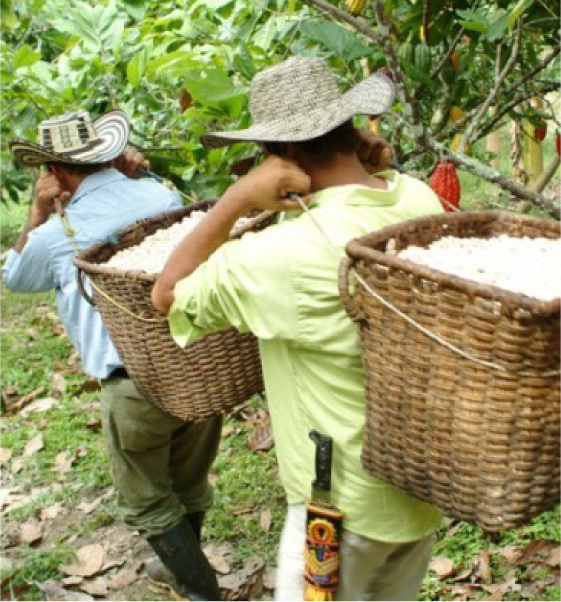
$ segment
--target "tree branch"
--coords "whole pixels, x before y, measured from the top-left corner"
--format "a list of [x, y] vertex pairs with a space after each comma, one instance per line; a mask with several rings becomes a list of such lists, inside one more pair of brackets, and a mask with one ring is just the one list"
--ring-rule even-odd
[[548, 198], [512, 180], [493, 169], [474, 159], [453, 152], [439, 144], [426, 134], [424, 138], [419, 140], [420, 145], [429, 150], [440, 155], [442, 160], [451, 161], [461, 169], [463, 169], [475, 175], [484, 180], [496, 185], [509, 192], [518, 198], [527, 200], [545, 210], [552, 216], [559, 220], [561, 213], [559, 202], [553, 199]]
[[499, 122], [502, 117], [508, 113], [514, 108], [529, 99], [535, 96], [542, 96], [558, 89], [558, 84], [552, 83], [538, 90], [533, 90], [519, 95], [505, 105], [491, 118], [481, 127], [475, 140], [476, 141], [482, 138], [494, 129], [495, 125]]
[[535, 75], [547, 67], [548, 64], [559, 54], [561, 49], [561, 45], [558, 45], [544, 59], [543, 62], [525, 75], [517, 82], [516, 82], [506, 89], [503, 94], [507, 95], [520, 87], [527, 81]]
[[462, 26], [452, 41], [449, 47], [446, 52], [441, 58], [430, 73], [429, 76], [432, 79], [438, 75], [445, 65], [450, 58], [457, 44], [465, 31], [465, 30]]
[[[495, 84], [485, 100], [479, 108], [476, 114], [467, 127], [465, 134], [462, 138], [458, 151], [463, 154], [466, 144], [470, 141], [479, 122], [497, 97], [499, 90], [503, 82], [514, 66], [519, 52], [521, 41], [523, 18], [519, 17], [517, 25], [517, 30], [514, 44], [509, 58], [503, 69], [496, 80]], [[500, 59], [500, 44], [497, 52]]]

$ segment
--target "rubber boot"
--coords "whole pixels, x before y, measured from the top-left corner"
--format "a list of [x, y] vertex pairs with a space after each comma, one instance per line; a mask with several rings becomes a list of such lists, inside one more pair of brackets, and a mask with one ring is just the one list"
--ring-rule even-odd
[[189, 522], [193, 530], [195, 536], [200, 543], [201, 540], [202, 530], [205, 514], [204, 510], [199, 512], [197, 512], [186, 514], [185, 516]]
[[199, 600], [216, 601], [221, 600], [220, 593], [216, 576], [208, 560], [202, 551], [189, 519], [185, 516], [180, 523], [160, 534], [148, 538], [148, 542], [167, 568], [172, 572], [181, 590], [181, 595], [192, 600]]

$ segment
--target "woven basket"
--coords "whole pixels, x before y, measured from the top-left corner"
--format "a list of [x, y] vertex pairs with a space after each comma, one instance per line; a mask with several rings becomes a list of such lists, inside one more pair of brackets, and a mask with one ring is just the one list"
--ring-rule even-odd
[[[450, 275], [400, 259], [385, 250], [400, 250], [410, 245], [426, 246], [444, 236], [489, 238], [495, 236], [560, 238], [560, 223], [502, 212], [485, 212], [433, 216], [391, 226], [349, 242], [340, 271], [340, 291], [346, 311], [358, 324], [366, 377], [366, 423], [362, 459], [365, 470], [432, 504], [449, 516], [476, 522], [486, 531], [499, 531], [521, 525], [559, 502], [560, 465], [559, 300], [545, 302]], [[504, 371], [469, 360], [436, 341], [377, 300], [360, 283], [349, 293], [350, 270], [356, 270], [372, 290], [427, 330], [477, 358], [501, 366]]]
[[[85, 296], [81, 280], [83, 271], [92, 281], [116, 302], [137, 316], [160, 321], [144, 322], [126, 313], [94, 289], [94, 301], [102, 315], [109, 334], [137, 388], [159, 407], [186, 421], [199, 421], [213, 415], [225, 412], [264, 390], [257, 341], [252, 333], [241, 334], [233, 328], [205, 336], [182, 350], [172, 339], [167, 322], [163, 321], [152, 305], [150, 295], [157, 276], [141, 271], [125, 271], [102, 265], [121, 249], [137, 245], [147, 236], [160, 229], [169, 227], [194, 211], [210, 209], [214, 201], [201, 201], [181, 209], [142, 220], [118, 233], [116, 243], [100, 243], [79, 253], [74, 261], [78, 269], [78, 281]], [[254, 220], [254, 229], [259, 229], [271, 223], [271, 218]]]

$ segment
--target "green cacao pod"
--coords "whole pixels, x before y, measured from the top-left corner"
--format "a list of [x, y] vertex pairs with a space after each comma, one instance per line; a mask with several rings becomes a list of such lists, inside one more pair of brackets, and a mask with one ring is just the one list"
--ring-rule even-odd
[[422, 71], [426, 73], [430, 72], [431, 64], [431, 60], [430, 51], [429, 47], [425, 44], [418, 44], [415, 48], [415, 58], [414, 63], [417, 68]]
[[406, 62], [411, 64], [415, 64], [415, 49], [414, 45], [410, 42], [406, 42], [402, 44], [398, 51], [398, 58]]

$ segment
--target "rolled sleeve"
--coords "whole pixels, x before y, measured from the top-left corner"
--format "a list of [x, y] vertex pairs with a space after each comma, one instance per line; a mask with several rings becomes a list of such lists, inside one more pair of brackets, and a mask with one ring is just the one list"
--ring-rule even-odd
[[49, 264], [47, 250], [40, 239], [31, 233], [21, 254], [14, 250], [9, 251], [2, 269], [3, 280], [8, 289], [18, 292], [34, 292], [47, 291], [55, 286], [55, 279]]
[[175, 342], [184, 347], [203, 335], [233, 326], [241, 332], [253, 332], [257, 337], [265, 339], [278, 338], [292, 338], [297, 329], [297, 315], [292, 280], [289, 275], [289, 263], [283, 258], [275, 235], [267, 231], [257, 234], [249, 234], [239, 241], [233, 241], [224, 245], [219, 249], [191, 275], [177, 283], [174, 290], [174, 302], [168, 315], [170, 330]]

